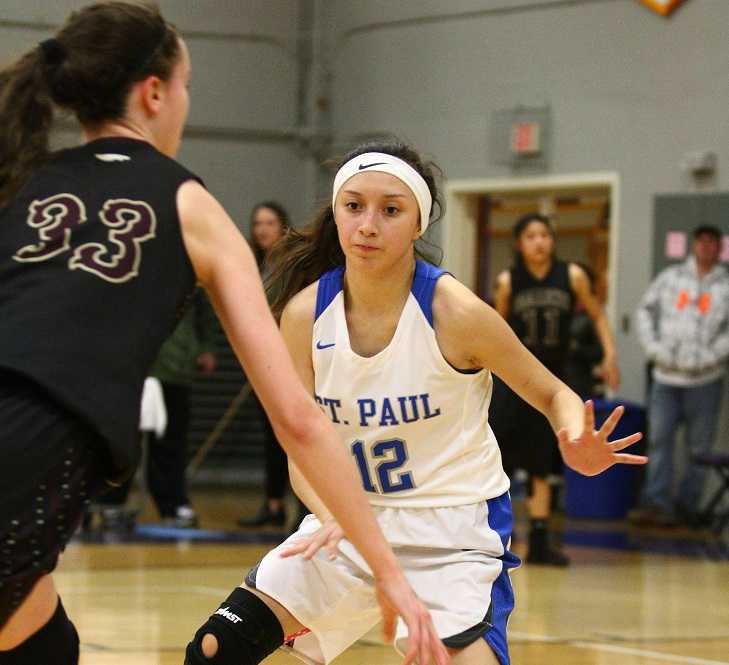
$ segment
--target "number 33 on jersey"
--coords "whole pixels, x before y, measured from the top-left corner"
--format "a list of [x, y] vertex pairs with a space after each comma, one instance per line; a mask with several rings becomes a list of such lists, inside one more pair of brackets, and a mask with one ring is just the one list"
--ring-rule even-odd
[[137, 276], [141, 259], [141, 244], [155, 236], [156, 220], [154, 211], [146, 202], [126, 199], [108, 199], [97, 214], [100, 220], [108, 229], [108, 240], [106, 245], [98, 242], [88, 242], [78, 245], [74, 250], [72, 243], [74, 230], [88, 221], [86, 208], [82, 200], [72, 194], [62, 193], [40, 200], [33, 201], [29, 209], [27, 224], [38, 231], [39, 242], [21, 247], [12, 258], [19, 262], [41, 262], [66, 252], [71, 252], [67, 265], [70, 270], [81, 269], [111, 283], [123, 283]]

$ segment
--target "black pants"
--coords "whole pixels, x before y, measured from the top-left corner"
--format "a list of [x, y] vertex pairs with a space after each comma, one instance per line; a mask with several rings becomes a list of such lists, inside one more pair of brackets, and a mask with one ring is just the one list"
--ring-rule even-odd
[[503, 467], [507, 474], [511, 475], [515, 469], [520, 468], [539, 478], [546, 478], [553, 470], [555, 457], [558, 453], [557, 438], [547, 418], [523, 400], [499, 379], [494, 376], [494, 387], [491, 405], [489, 411], [489, 421], [501, 451]]
[[[160, 439], [151, 433], [147, 435], [146, 476], [148, 488], [161, 517], [175, 517], [177, 507], [189, 504], [185, 471], [187, 462], [188, 440], [188, 432], [190, 416], [190, 387], [162, 382], [163, 394], [168, 417], [168, 424], [164, 436]], [[99, 502], [105, 505], [121, 505], [126, 502], [131, 486], [131, 479], [124, 486], [106, 494]]]
[[38, 579], [54, 570], [60, 553], [76, 530], [88, 505], [107, 486], [103, 478], [111, 468], [101, 437], [50, 397], [37, 385], [22, 376], [0, 370], [0, 549], [0, 629], [30, 592]]
[[185, 386], [162, 383], [164, 398], [168, 416], [168, 424], [165, 434], [160, 440], [151, 435], [148, 448], [147, 479], [149, 490], [162, 517], [172, 517], [179, 506], [190, 504], [185, 473], [187, 461], [189, 423], [190, 419], [190, 388]]
[[265, 499], [283, 499], [287, 489], [289, 477], [287, 455], [277, 440], [270, 422], [263, 408], [259, 402], [259, 410], [264, 436], [265, 458]]

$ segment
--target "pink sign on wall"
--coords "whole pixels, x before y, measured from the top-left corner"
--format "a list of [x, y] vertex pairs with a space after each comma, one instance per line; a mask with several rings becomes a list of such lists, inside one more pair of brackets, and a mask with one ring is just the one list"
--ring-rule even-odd
[[686, 256], [687, 248], [687, 235], [685, 232], [675, 231], [669, 231], [666, 236], [665, 253], [666, 258], [673, 259], [682, 259]]

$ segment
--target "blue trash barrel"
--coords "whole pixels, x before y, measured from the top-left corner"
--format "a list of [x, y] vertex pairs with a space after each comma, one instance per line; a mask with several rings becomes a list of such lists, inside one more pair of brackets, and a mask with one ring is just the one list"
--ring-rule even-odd
[[[565, 467], [565, 512], [569, 517], [615, 519], [624, 518], [634, 502], [641, 466], [617, 464], [598, 476], [587, 477]], [[640, 405], [628, 402], [620, 402], [598, 399], [594, 400], [596, 423], [598, 429], [615, 407], [622, 404], [626, 410], [609, 440], [614, 440], [645, 430], [645, 409]], [[641, 441], [622, 452], [641, 454], [645, 444]]]

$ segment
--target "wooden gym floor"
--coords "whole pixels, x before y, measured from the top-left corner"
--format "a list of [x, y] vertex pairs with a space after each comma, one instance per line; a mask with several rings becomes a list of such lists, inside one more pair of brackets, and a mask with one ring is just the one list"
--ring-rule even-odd
[[[567, 524], [567, 544], [566, 548], [574, 564], [565, 570], [523, 565], [511, 575], [518, 603], [509, 625], [513, 665], [659, 665], [681, 663], [693, 665], [729, 665], [729, 562], [724, 551], [687, 532], [661, 553], [621, 547], [636, 534], [626, 536], [624, 524]], [[148, 542], [108, 535], [105, 544], [73, 542], [67, 550], [55, 576], [67, 609], [80, 631], [82, 646], [81, 665], [182, 665], [185, 644], [212, 610], [241, 581], [245, 573], [271, 546], [236, 542]], [[207, 529], [226, 529], [245, 539], [247, 534], [233, 526], [236, 518], [257, 508], [255, 495], [245, 491], [193, 491], [193, 500]], [[342, 665], [396, 665], [401, 660], [391, 648], [379, 645], [375, 635], [349, 650], [336, 661]], [[274, 665], [300, 662], [279, 652], [265, 662]], [[139, 521], [155, 521], [148, 507]], [[518, 554], [523, 554], [523, 539], [513, 546]], [[276, 537], [270, 531], [261, 533], [262, 539]], [[647, 550], [665, 534], [657, 533]], [[594, 541], [608, 546], [589, 546], [591, 535]]]

